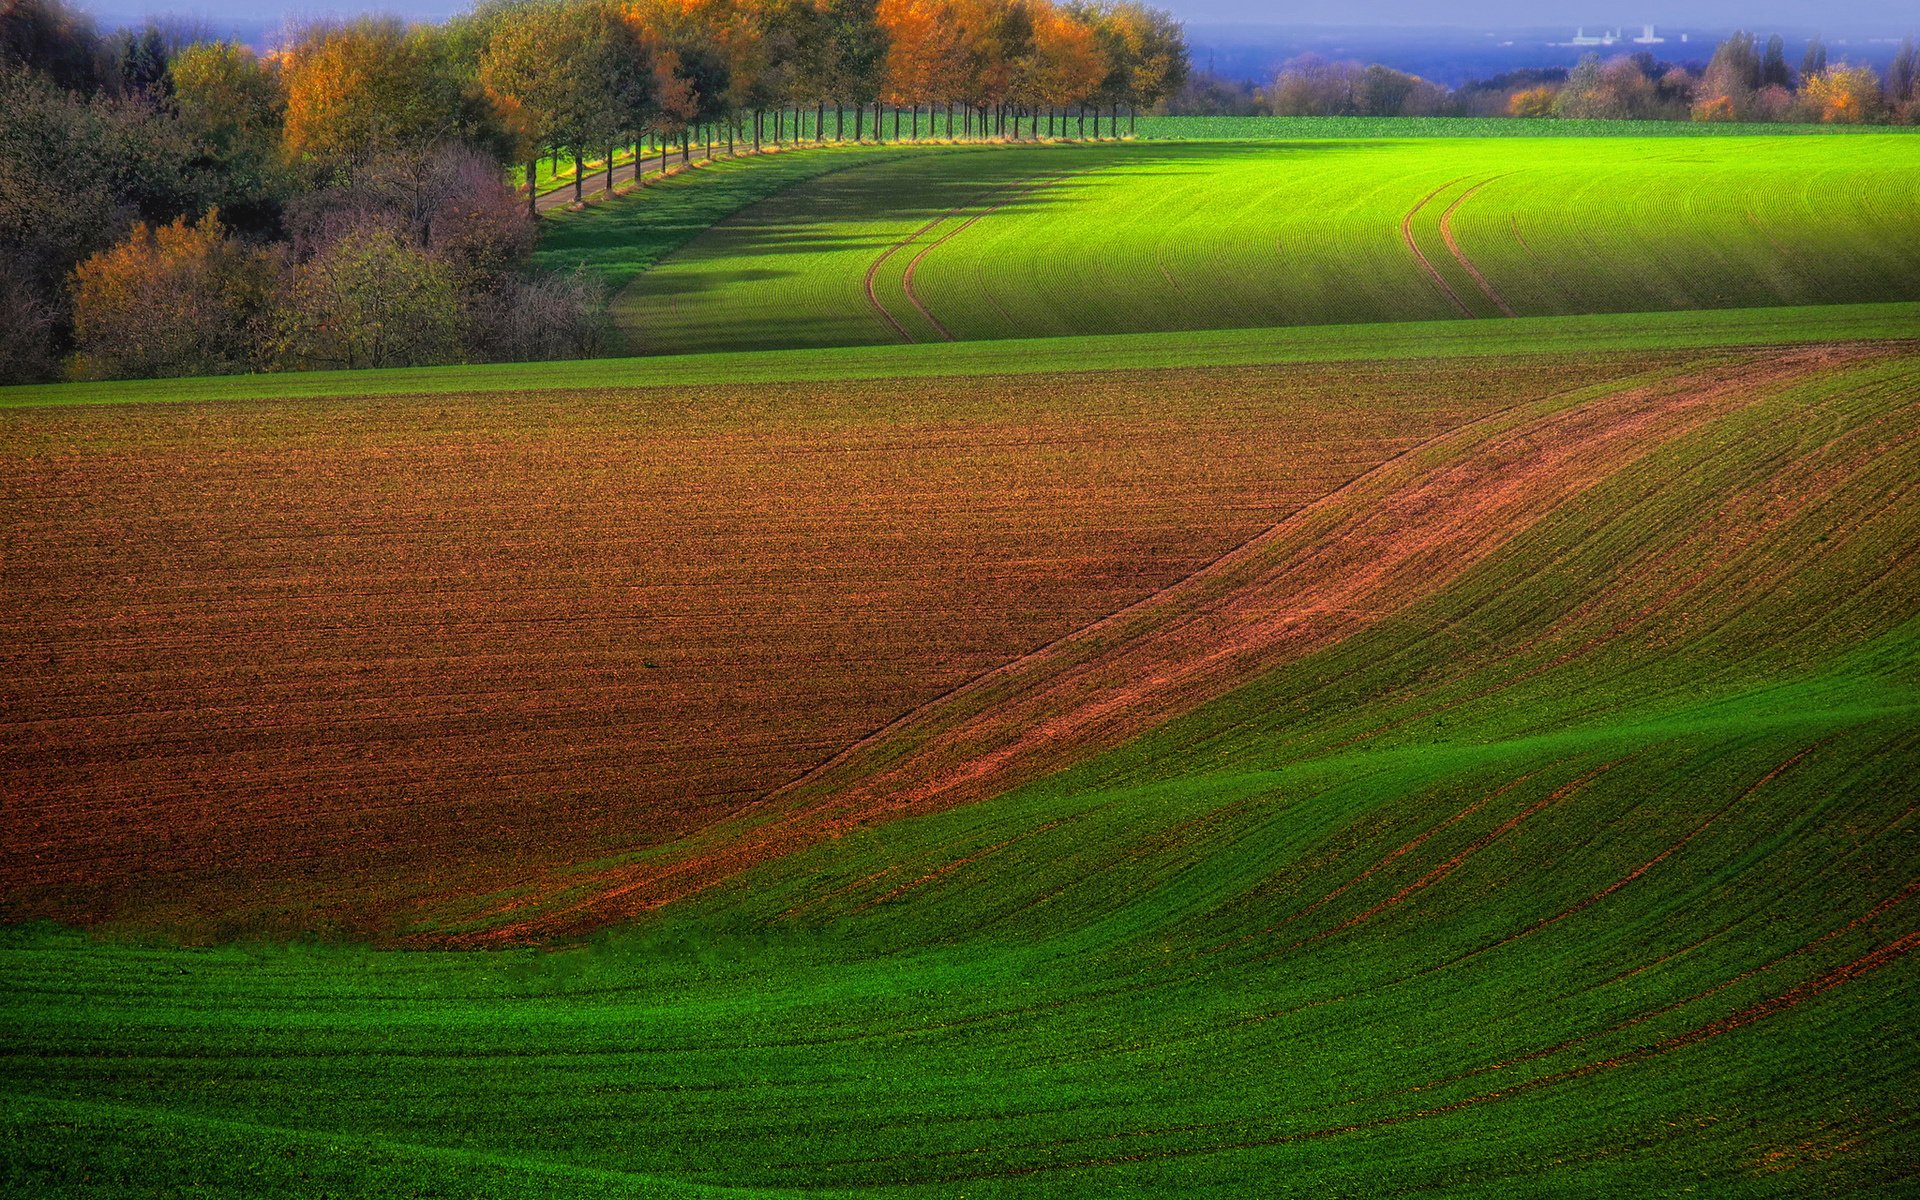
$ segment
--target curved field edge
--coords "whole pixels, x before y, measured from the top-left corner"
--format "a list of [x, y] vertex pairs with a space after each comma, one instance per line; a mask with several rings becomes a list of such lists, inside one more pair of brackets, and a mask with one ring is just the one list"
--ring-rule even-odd
[[741, 351], [551, 363], [494, 364], [90, 383], [27, 385], [0, 388], [0, 409], [47, 405], [166, 403], [519, 392], [595, 388], [667, 388], [716, 384], [927, 378], [1380, 360], [1730, 348], [1850, 341], [1920, 340], [1920, 301], [1865, 304], [1516, 318], [1497, 322], [1434, 321], [1128, 334], [785, 350]]
[[42, 1196], [163, 1192], [189, 1178], [206, 1194], [649, 1194], [647, 1187], [798, 1189], [822, 1196], [1329, 1195], [1537, 1196], [1546, 1194], [1897, 1195], [1911, 1183], [1920, 1142], [1912, 1032], [1920, 962], [1920, 873], [1915, 870], [1920, 694], [1920, 389], [1910, 353], [1768, 384], [1609, 470], [1430, 596], [1093, 758], [977, 805], [856, 829], [584, 949], [451, 954], [308, 946], [184, 950], [98, 942], [47, 928], [0, 933], [0, 1024], [11, 1052], [0, 1091], [11, 1176]]
[[559, 271], [583, 269], [611, 293], [619, 290], [654, 263], [719, 222], [798, 183], [858, 166], [865, 166], [910, 154], [939, 153], [935, 148], [858, 147], [805, 147], [794, 149], [768, 149], [761, 154], [694, 162], [693, 169], [648, 182], [616, 203], [595, 204], [577, 211], [558, 211], [544, 216], [535, 262], [544, 269]]
[[1505, 408], [1432, 438], [1295, 513], [1178, 584], [947, 693], [768, 798], [755, 810], [676, 846], [653, 846], [629, 861], [586, 865], [487, 909], [486, 920], [454, 923], [464, 939], [539, 938], [591, 928], [706, 892], [744, 870], [862, 826], [986, 798], [1139, 734], [1296, 657], [1358, 638], [1522, 535], [1545, 516], [1572, 506], [1597, 483], [1701, 428], [1720, 425], [1757, 406], [1843, 384], [1856, 369], [1876, 368], [1912, 385], [1912, 355], [1860, 346], [1698, 362]]

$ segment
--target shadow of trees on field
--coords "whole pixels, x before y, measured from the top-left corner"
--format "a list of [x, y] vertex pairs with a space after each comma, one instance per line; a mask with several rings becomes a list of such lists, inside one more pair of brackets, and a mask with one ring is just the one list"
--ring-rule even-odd
[[[950, 215], [968, 215], [990, 206], [996, 214], [1054, 212], [1065, 218], [1079, 201], [1074, 189], [1098, 186], [1105, 180], [1151, 178], [1177, 187], [1180, 180], [1209, 174], [1201, 163], [1222, 157], [1219, 145], [1113, 144], [982, 147], [973, 153], [925, 158], [893, 158], [811, 180], [804, 195], [787, 194], [747, 206], [696, 237], [659, 265], [705, 263], [737, 257], [766, 258], [854, 251], [880, 253], [931, 222]], [[1293, 155], [1359, 151], [1359, 144], [1303, 141], [1258, 147], [1261, 153]], [[653, 272], [634, 284], [642, 294], [666, 294], [664, 279], [686, 271]], [[1248, 147], [1234, 147], [1233, 155], [1246, 155]]]

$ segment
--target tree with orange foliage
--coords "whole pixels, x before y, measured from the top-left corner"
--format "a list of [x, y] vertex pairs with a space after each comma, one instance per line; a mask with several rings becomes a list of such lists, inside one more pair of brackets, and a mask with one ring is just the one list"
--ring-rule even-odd
[[[919, 109], [922, 104], [932, 107], [950, 102], [964, 91], [968, 65], [967, 48], [963, 30], [949, 0], [881, 0], [875, 18], [888, 44], [884, 70], [883, 97], [894, 106], [909, 105], [913, 118], [912, 137], [919, 138]], [[952, 131], [949, 112], [949, 136]]]
[[1508, 98], [1507, 109], [1508, 115], [1520, 118], [1541, 118], [1553, 115], [1556, 93], [1553, 87], [1542, 85], [1512, 93]]
[[378, 153], [399, 149], [416, 149], [476, 135], [475, 114], [429, 26], [406, 27], [393, 20], [365, 18], [343, 25], [316, 25], [306, 30], [279, 57], [286, 96], [284, 144], [289, 156], [327, 167], [352, 165]]
[[665, 166], [666, 145], [678, 138], [683, 162], [690, 161], [692, 131], [705, 122], [716, 120], [732, 111], [728, 65], [707, 22], [718, 10], [692, 0], [623, 0], [621, 15], [629, 30], [652, 57], [655, 99], [652, 120], [662, 138], [662, 170]]
[[1871, 67], [1849, 65], [1842, 62], [1804, 80], [1800, 102], [1812, 119], [1825, 123], [1842, 124], [1860, 124], [1878, 119], [1884, 111], [1880, 80]]
[[1032, 28], [1030, 53], [1020, 65], [1018, 94], [1034, 111], [1046, 109], [1048, 137], [1055, 136], [1055, 112], [1095, 96], [1109, 72], [1109, 65], [1091, 27], [1073, 13], [1041, 0], [1029, 0]]
[[183, 217], [158, 228], [135, 222], [126, 240], [79, 263], [71, 277], [76, 353], [70, 369], [77, 379], [101, 379], [204, 375], [243, 371], [257, 365], [255, 347], [262, 333], [280, 272], [272, 255], [231, 242], [214, 212], [192, 224]]

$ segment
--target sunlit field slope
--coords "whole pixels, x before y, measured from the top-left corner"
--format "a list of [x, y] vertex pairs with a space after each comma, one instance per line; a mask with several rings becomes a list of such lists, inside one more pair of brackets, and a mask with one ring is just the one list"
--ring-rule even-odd
[[[1915, 300], [1920, 286], [1920, 138], [1892, 133], [1836, 137], [1322, 139], [1259, 143], [1160, 143], [954, 148], [895, 157], [799, 182], [723, 220], [639, 276], [615, 301], [615, 316], [631, 350], [646, 353], [1125, 332]], [[609, 234], [599, 254], [624, 255], [622, 237]], [[626, 201], [638, 222], [648, 198]]]
[[13, 409], [4, 420], [8, 612], [6, 668], [7, 911], [140, 931], [343, 926], [469, 953], [320, 945], [182, 948], [24, 925], [0, 935], [0, 1127], [8, 1189], [31, 1195], [679, 1196], [1904, 1195], [1920, 1177], [1920, 1004], [1920, 350], [1883, 339], [1803, 345], [764, 387]]

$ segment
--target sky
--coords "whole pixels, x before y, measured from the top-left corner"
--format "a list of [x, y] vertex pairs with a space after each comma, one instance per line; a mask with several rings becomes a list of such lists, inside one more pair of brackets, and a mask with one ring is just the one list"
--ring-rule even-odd
[[[1691, 30], [1692, 45], [1708, 47], [1734, 28], [1785, 35], [1793, 42], [1818, 33], [1863, 60], [1891, 51], [1868, 43], [1920, 32], [1920, 0], [1624, 0], [1454, 0], [1442, 6], [1427, 0], [1345, 0], [1337, 6], [1293, 0], [1150, 0], [1186, 22], [1197, 65], [1247, 79], [1270, 77], [1276, 65], [1301, 52], [1385, 62], [1451, 84], [1519, 65], [1569, 65], [1571, 52], [1545, 49], [1583, 26], [1588, 33], [1653, 24], [1665, 35]], [[68, 0], [93, 14], [103, 28], [138, 24], [152, 16], [182, 18], [198, 32], [245, 41], [263, 49], [277, 42], [283, 30], [310, 19], [375, 12], [426, 20], [439, 20], [470, 7], [473, 0]], [[1513, 38], [1500, 61], [1469, 55], [1443, 66], [1431, 55], [1434, 47], [1485, 48], [1504, 37]], [[1667, 52], [1682, 60], [1703, 57], [1669, 35]], [[1429, 49], [1423, 54], [1406, 53], [1400, 34], [1420, 39]], [[1443, 27], [1460, 31], [1460, 37], [1435, 32]]]
[[[1344, 0], [1337, 8], [1338, 22], [1327, 21], [1327, 4], [1280, 0], [1159, 0], [1160, 4], [1191, 24], [1303, 25], [1336, 23], [1346, 27], [1453, 26], [1469, 29], [1635, 26], [1646, 23], [1708, 29], [1755, 27], [1903, 32], [1920, 25], [1920, 4], [1914, 0], [1835, 0], [1825, 3], [1802, 0], [1610, 0], [1456, 0], [1439, 7], [1427, 0]], [[172, 12], [218, 22], [239, 19], [278, 24], [286, 18], [375, 10], [411, 17], [438, 18], [466, 7], [460, 0], [319, 0], [82, 0], [78, 6], [93, 12], [107, 25], [136, 14]]]
[[[1842, 27], [1864, 29], [1920, 26], [1920, 6], [1913, 0], [1835, 0], [1826, 4], [1804, 0], [1629, 0], [1624, 4], [1614, 0], [1456, 0], [1439, 6], [1428, 0], [1345, 0], [1336, 7], [1339, 26], [1455, 26], [1467, 28], [1521, 28], [1638, 26], [1646, 23], [1714, 29], [1762, 25], [1798, 28]], [[1160, 0], [1160, 5], [1191, 23], [1325, 24], [1329, 5], [1249, 0]]]

